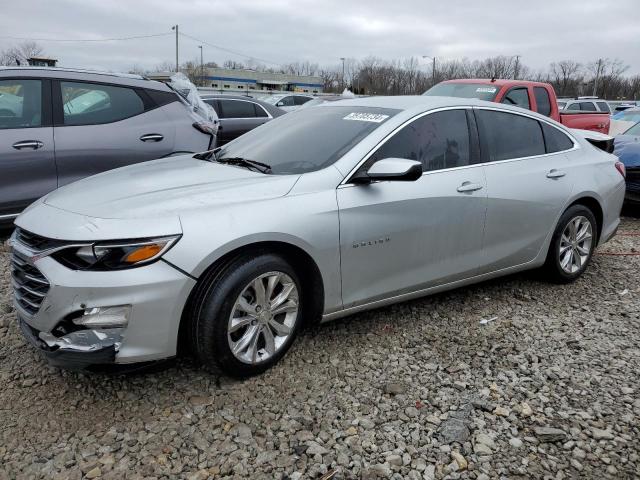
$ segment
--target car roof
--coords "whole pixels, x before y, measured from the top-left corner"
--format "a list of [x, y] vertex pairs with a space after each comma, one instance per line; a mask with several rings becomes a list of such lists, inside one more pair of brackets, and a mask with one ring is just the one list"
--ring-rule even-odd
[[474, 79], [457, 79], [447, 80], [440, 83], [475, 83], [495, 85], [500, 87], [507, 86], [515, 85], [540, 86], [548, 86], [548, 83], [531, 81], [522, 80], [504, 79], [487, 79], [478, 78]]
[[[436, 96], [421, 96], [383, 96], [352, 98], [348, 98], [343, 100], [338, 103], [330, 102], [323, 104], [329, 107], [336, 106], [347, 106], [370, 107], [388, 108], [402, 110], [410, 110], [420, 108], [427, 110], [435, 108], [454, 106], [489, 106], [496, 107], [495, 103], [483, 101], [473, 98], [444, 97]], [[500, 107], [509, 107], [508, 105], [500, 104]], [[517, 107], [516, 111], [522, 111]]]
[[81, 69], [54, 67], [34, 67], [9, 66], [5, 67], [0, 67], [0, 78], [13, 77], [27, 77], [50, 78], [70, 80], [82, 80], [116, 84], [167, 91], [171, 91], [170, 87], [162, 82], [151, 80], [141, 75], [125, 73], [100, 71]]
[[247, 101], [259, 104], [269, 112], [273, 116], [279, 116], [285, 113], [285, 111], [267, 102], [265, 102], [250, 96], [217, 94], [211, 94], [201, 93], [200, 95], [203, 100], [213, 100], [211, 99], [220, 100], [240, 100]]

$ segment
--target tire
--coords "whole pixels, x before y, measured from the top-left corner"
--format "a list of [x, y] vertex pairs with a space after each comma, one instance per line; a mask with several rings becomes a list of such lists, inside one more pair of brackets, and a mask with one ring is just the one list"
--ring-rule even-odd
[[546, 260], [542, 270], [546, 280], [556, 283], [571, 283], [581, 276], [588, 266], [592, 258], [598, 239], [597, 223], [595, 217], [590, 209], [583, 205], [578, 204], [570, 207], [563, 213], [557, 225], [551, 240]]
[[[199, 360], [211, 371], [219, 370], [228, 375], [239, 378], [244, 378], [262, 373], [278, 362], [286, 353], [295, 339], [302, 323], [303, 290], [298, 275], [290, 264], [278, 254], [259, 253], [254, 255], [243, 255], [232, 260], [219, 270], [210, 273], [204, 280], [194, 295], [190, 317], [190, 341], [192, 349]], [[269, 300], [260, 301], [259, 285], [263, 285], [265, 298], [272, 291]]]

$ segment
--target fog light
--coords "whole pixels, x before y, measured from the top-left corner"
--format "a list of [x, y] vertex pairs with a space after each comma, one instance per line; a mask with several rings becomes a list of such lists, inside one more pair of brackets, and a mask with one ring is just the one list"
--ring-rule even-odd
[[89, 328], [121, 328], [127, 326], [131, 309], [131, 305], [123, 305], [119, 306], [97, 307], [86, 309], [81, 317], [72, 320], [75, 325], [82, 326]]

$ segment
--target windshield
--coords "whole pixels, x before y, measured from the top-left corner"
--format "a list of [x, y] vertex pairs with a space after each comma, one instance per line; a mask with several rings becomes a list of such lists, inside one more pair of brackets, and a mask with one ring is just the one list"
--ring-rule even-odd
[[626, 111], [620, 112], [616, 114], [611, 117], [617, 120], [627, 121], [637, 123], [635, 122], [640, 122], [640, 110], [635, 110], [631, 111], [627, 110]]
[[625, 135], [640, 135], [640, 123], [637, 123], [637, 124], [633, 126], [623, 133]]
[[264, 96], [261, 100], [273, 105], [274, 105], [286, 95], [267, 95], [269, 96]]
[[491, 84], [471, 83], [441, 83], [436, 85], [423, 94], [427, 96], [443, 96], [463, 98], [476, 98], [481, 100], [490, 101], [494, 100], [499, 90], [499, 87]]
[[331, 165], [369, 134], [399, 111], [394, 109], [350, 106], [327, 107], [298, 110], [277, 118], [245, 134], [221, 148], [215, 157], [221, 160], [227, 158], [239, 158], [261, 162], [270, 166], [272, 174], [299, 174], [316, 171]]

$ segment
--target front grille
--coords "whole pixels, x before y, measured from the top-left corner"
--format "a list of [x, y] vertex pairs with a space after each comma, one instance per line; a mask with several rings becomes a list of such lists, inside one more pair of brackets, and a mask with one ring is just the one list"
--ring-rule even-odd
[[27, 259], [13, 250], [11, 257], [11, 283], [14, 290], [14, 296], [17, 303], [23, 310], [31, 315], [35, 315], [39, 310], [42, 303], [48, 292], [50, 285], [46, 278], [36, 267], [29, 263]]
[[20, 228], [16, 228], [15, 239], [22, 244], [34, 251], [44, 251], [52, 248], [56, 248], [63, 245], [65, 242], [60, 241], [43, 237]]

